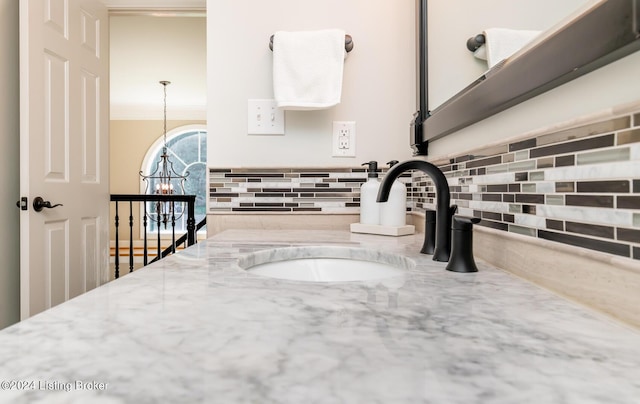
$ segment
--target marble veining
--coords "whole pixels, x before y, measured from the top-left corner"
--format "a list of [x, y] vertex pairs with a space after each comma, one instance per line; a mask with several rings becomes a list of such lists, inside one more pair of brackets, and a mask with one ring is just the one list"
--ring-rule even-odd
[[[0, 332], [0, 381], [36, 381], [35, 388], [0, 390], [0, 403], [364, 403], [592, 403], [623, 404], [637, 403], [640, 393], [640, 333], [516, 277], [478, 261], [479, 273], [461, 274], [445, 271], [445, 264], [419, 254], [421, 235], [396, 238], [331, 231], [227, 231], [159, 262], [114, 281]], [[399, 254], [417, 263], [400, 282], [386, 281], [370, 282], [313, 283], [270, 279], [250, 274], [238, 265], [239, 259], [263, 250], [311, 245], [355, 248]], [[76, 389], [76, 380], [83, 383], [91, 388]]]

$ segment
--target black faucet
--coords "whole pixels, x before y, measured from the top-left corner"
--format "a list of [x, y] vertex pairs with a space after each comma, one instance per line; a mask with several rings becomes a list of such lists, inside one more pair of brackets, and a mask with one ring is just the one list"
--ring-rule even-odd
[[[437, 201], [436, 204], [436, 244], [433, 253], [433, 260], [437, 261], [446, 262], [449, 260], [451, 251], [451, 229], [452, 217], [458, 206], [450, 206], [450, 193], [447, 180], [441, 170], [434, 165], [426, 161], [417, 159], [412, 159], [397, 164], [390, 168], [386, 174], [382, 179], [377, 198], [377, 202], [387, 202], [390, 190], [395, 179], [401, 174], [406, 171], [414, 169], [422, 171], [428, 175], [435, 184]], [[425, 236], [425, 243], [421, 251], [423, 253], [429, 253], [426, 251], [427, 241]]]

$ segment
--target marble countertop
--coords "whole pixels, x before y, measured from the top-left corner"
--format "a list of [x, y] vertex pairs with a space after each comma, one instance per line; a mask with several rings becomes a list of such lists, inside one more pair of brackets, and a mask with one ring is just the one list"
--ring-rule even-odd
[[[418, 253], [422, 241], [420, 236], [389, 237], [330, 231], [228, 231], [1, 331], [0, 336], [0, 402], [21, 403], [359, 403], [608, 403], [638, 403], [640, 399], [640, 333], [509, 274], [478, 261], [479, 273], [461, 274], [445, 271], [445, 265]], [[326, 245], [360, 247], [403, 254], [418, 264], [403, 278], [376, 282], [310, 283], [272, 279], [250, 274], [237, 265], [238, 258], [259, 250], [294, 245]]]

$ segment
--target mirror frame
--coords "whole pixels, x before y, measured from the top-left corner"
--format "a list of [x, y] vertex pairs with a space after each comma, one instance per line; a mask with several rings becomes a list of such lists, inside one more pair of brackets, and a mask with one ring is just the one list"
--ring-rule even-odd
[[432, 111], [428, 111], [426, 98], [428, 93], [427, 64], [428, 39], [426, 26], [427, 0], [418, 0], [417, 32], [418, 52], [418, 110], [412, 123], [411, 145], [416, 155], [427, 155], [428, 143], [482, 120], [588, 73], [634, 52], [640, 50], [640, 0], [602, 0], [580, 12], [566, 23], [542, 34], [540, 38], [512, 56], [503, 60], [461, 91]]

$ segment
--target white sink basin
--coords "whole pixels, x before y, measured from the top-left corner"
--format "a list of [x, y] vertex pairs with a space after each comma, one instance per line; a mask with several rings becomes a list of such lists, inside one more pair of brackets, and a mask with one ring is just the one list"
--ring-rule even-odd
[[321, 246], [299, 247], [280, 248], [260, 251], [246, 255], [238, 260], [238, 265], [252, 274], [280, 279], [315, 282], [337, 282], [377, 280], [404, 276], [407, 270], [416, 266], [413, 261], [400, 255], [360, 248]]

